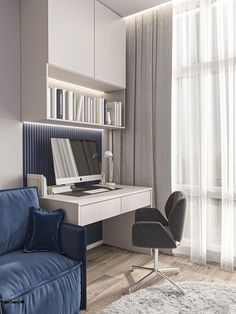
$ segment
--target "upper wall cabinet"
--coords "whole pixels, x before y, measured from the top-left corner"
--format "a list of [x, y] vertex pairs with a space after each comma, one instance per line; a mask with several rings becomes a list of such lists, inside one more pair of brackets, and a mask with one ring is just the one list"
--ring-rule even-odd
[[122, 91], [122, 96], [125, 88], [125, 23], [123, 19], [95, 0], [21, 0], [21, 72], [22, 94], [22, 121], [36, 121], [45, 122], [50, 116], [50, 109], [48, 105], [50, 98], [48, 87], [51, 79], [63, 82], [64, 86], [68, 83], [89, 88], [102, 92]]
[[[119, 16], [98, 1], [94, 0], [21, 0], [21, 18], [22, 52], [27, 66], [31, 66], [35, 67], [39, 66], [39, 60], [62, 69], [70, 71], [89, 78], [121, 88], [125, 88], [126, 56], [126, 42], [125, 21]], [[29, 64], [32, 60], [33, 64]]]
[[125, 21], [119, 16], [98, 1], [95, 1], [95, 77], [96, 79], [112, 83], [113, 84], [122, 88], [125, 88], [126, 74], [126, 38]]
[[94, 77], [94, 0], [48, 0], [48, 27], [49, 32], [48, 36], [49, 50], [49, 63], [90, 77]]

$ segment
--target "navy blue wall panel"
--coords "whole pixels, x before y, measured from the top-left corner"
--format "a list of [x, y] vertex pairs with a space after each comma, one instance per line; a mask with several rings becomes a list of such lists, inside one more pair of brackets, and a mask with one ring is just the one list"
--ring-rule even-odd
[[[23, 128], [23, 166], [24, 182], [26, 185], [26, 177], [27, 173], [43, 174], [47, 179], [48, 185], [55, 185], [55, 179], [51, 147], [50, 138], [67, 138], [75, 140], [85, 139], [83, 140], [96, 140], [98, 146], [100, 159], [101, 159], [102, 149], [102, 132], [97, 130], [77, 128], [64, 127], [49, 125], [38, 124], [24, 123]], [[87, 226], [88, 238], [88, 244], [98, 241], [102, 239], [102, 223], [98, 222]]]

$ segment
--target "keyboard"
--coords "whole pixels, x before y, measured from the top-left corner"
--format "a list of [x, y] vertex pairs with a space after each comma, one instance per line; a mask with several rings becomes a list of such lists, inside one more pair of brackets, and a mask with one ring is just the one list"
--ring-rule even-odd
[[103, 188], [97, 188], [99, 189], [94, 189], [85, 191], [82, 193], [91, 194], [95, 194], [100, 193], [107, 192], [110, 190]]

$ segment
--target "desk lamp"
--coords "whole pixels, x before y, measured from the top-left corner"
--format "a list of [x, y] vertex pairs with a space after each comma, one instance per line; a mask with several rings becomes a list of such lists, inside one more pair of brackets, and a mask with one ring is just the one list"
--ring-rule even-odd
[[112, 186], [116, 184], [113, 181], [114, 177], [113, 179], [114, 169], [113, 154], [111, 151], [105, 151], [104, 157], [108, 159], [109, 163], [109, 182], [105, 183], [108, 185], [112, 185]]

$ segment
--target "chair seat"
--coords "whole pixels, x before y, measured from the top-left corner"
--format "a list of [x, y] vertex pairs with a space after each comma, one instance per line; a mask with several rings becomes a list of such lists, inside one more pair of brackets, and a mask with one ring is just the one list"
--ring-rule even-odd
[[[64, 256], [59, 254], [47, 252], [31, 253], [25, 253], [22, 251], [17, 251], [0, 256], [0, 299], [9, 300], [16, 299], [24, 300], [27, 305], [26, 313], [48, 313], [43, 310], [51, 308], [50, 314], [55, 314], [64, 313], [73, 314], [79, 312], [80, 304], [80, 265], [78, 262], [71, 260]], [[19, 305], [7, 304], [2, 307], [9, 313], [18, 313], [24, 313], [24, 305]]]

